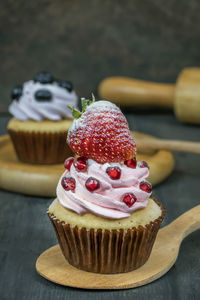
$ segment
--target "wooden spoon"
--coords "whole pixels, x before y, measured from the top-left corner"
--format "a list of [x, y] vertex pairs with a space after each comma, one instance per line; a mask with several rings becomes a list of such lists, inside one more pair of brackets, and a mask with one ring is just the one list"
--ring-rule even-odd
[[163, 276], [174, 264], [177, 258], [182, 240], [192, 232], [200, 228], [200, 204], [179, 217], [167, 226], [159, 230], [152, 252], [148, 261], [140, 268], [134, 271], [126, 273], [112, 275], [97, 274], [83, 271], [71, 266], [64, 258], [58, 245], [50, 248], [41, 254], [37, 260], [36, 265], [36, 269], [39, 274], [45, 278], [51, 281], [62, 285], [87, 289], [126, 289], [141, 286], [149, 283]]

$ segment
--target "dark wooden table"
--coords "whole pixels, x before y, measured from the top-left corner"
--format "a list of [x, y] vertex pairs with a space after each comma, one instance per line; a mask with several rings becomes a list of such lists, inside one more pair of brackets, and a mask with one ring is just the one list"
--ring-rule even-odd
[[[101, 299], [105, 300], [140, 299], [153, 299], [151, 300], [172, 299], [200, 299], [200, 231], [196, 231], [186, 238], [182, 244], [177, 262], [167, 274], [155, 282], [139, 288], [115, 291], [99, 291], [81, 290], [59, 286], [46, 280], [38, 275], [35, 269], [35, 262], [40, 253], [56, 243], [56, 238], [51, 225], [46, 215], [46, 210], [53, 199], [32, 197], [8, 192], [4, 191], [0, 191], [0, 300], [30, 300], [35, 299], [39, 300], [80, 299]], [[167, 224], [186, 211], [200, 203], [200, 156], [191, 154], [179, 153], [175, 153], [176, 165], [173, 174], [164, 182], [154, 188], [154, 193], [158, 198], [166, 206], [167, 214], [163, 225]], [[196, 141], [200, 141], [200, 127], [183, 125], [178, 122], [171, 113], [167, 112], [146, 114], [145, 112], [135, 113], [129, 111], [126, 114], [131, 129], [154, 135], [159, 137], [177, 139]], [[0, 134], [5, 134], [8, 117], [4, 116], [0, 117]]]

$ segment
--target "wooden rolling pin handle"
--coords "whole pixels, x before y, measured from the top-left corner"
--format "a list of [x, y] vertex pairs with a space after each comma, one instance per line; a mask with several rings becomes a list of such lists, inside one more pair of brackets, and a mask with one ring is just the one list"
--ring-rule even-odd
[[141, 139], [136, 139], [136, 143], [137, 147], [138, 150], [144, 152], [145, 149], [152, 150], [165, 150], [176, 151], [189, 152], [193, 153], [200, 154], [200, 142], [192, 142], [184, 141], [172, 140], [152, 139], [147, 139], [139, 138]]
[[100, 98], [112, 101], [118, 105], [135, 106], [144, 106], [142, 105], [150, 106], [169, 107], [173, 107], [174, 103], [175, 85], [171, 84], [166, 84], [156, 83], [123, 77], [110, 77], [105, 79], [101, 82], [99, 86], [98, 91]]

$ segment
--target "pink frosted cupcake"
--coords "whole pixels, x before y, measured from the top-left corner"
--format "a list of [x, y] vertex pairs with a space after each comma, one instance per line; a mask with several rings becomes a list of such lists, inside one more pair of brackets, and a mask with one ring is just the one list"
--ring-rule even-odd
[[150, 198], [152, 189], [151, 185], [146, 179], [149, 174], [148, 164], [144, 162], [137, 162], [135, 156], [136, 148], [128, 127], [127, 121], [118, 107], [107, 101], [98, 102], [83, 100], [83, 113], [73, 112], [78, 118], [72, 125], [68, 133], [68, 143], [78, 157], [68, 159], [65, 163], [66, 170], [60, 179], [57, 188], [57, 197], [49, 207], [48, 214], [54, 226], [62, 252], [69, 263], [78, 268], [88, 271], [100, 273], [115, 273], [126, 272], [136, 269], [146, 262], [150, 254], [158, 230], [164, 216], [164, 209], [158, 201]]

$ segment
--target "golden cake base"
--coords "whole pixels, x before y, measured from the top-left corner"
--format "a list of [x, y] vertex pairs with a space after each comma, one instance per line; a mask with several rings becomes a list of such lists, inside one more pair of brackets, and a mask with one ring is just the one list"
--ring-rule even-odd
[[191, 233], [200, 228], [200, 204], [179, 217], [167, 226], [159, 230], [150, 256], [147, 262], [140, 268], [127, 273], [113, 274], [100, 274], [83, 271], [71, 266], [65, 259], [58, 245], [50, 248], [41, 254], [37, 260], [36, 265], [36, 269], [39, 274], [52, 282], [66, 286], [88, 289], [127, 289], [145, 285], [163, 276], [174, 264], [178, 256], [180, 246], [183, 239]]
[[[55, 196], [56, 188], [59, 178], [64, 171], [63, 164], [53, 165], [33, 165], [20, 162], [17, 158], [9, 136], [5, 135], [0, 137], [0, 188], [10, 191], [29, 195], [53, 197]], [[161, 150], [154, 153], [146, 154], [139, 153], [137, 156], [137, 160], [146, 160], [150, 166], [150, 175], [148, 180], [154, 185], [161, 182], [171, 174], [174, 166], [174, 159], [172, 153], [164, 150]], [[137, 137], [152, 138], [151, 136], [136, 132], [133, 133], [137, 144]]]

